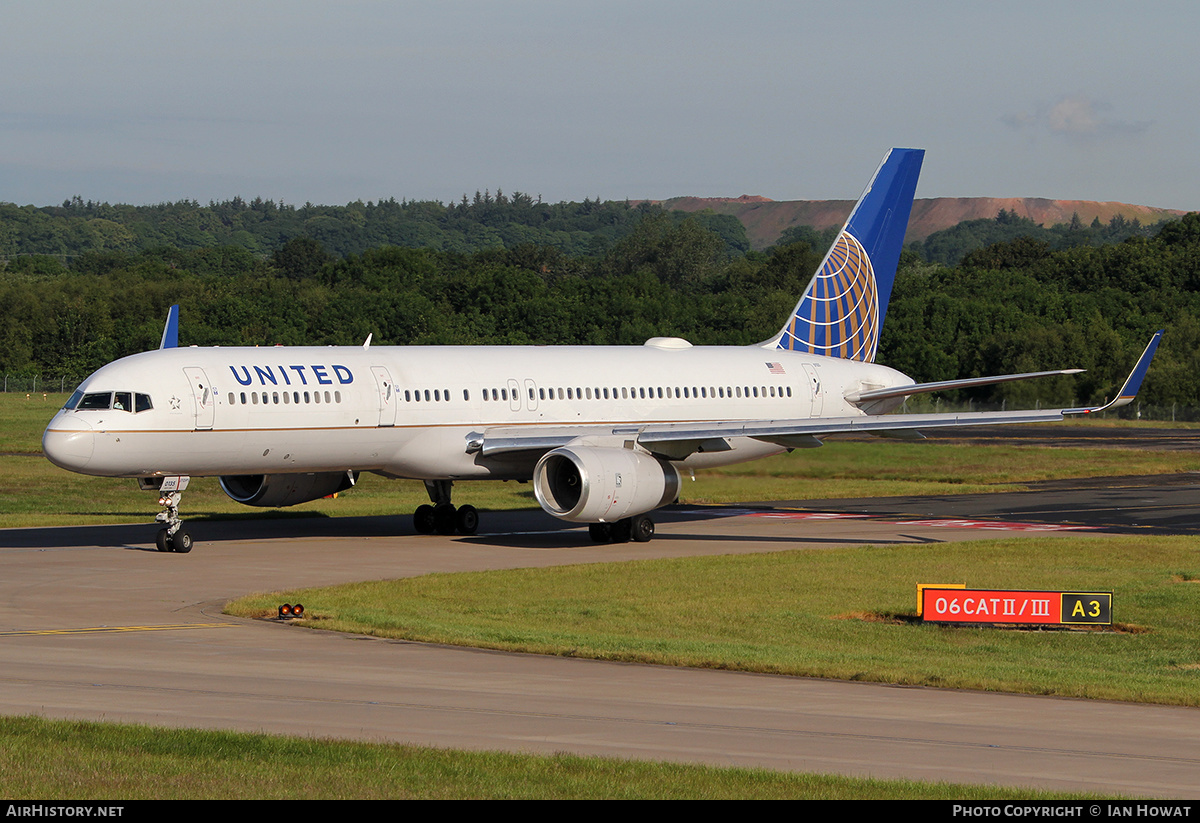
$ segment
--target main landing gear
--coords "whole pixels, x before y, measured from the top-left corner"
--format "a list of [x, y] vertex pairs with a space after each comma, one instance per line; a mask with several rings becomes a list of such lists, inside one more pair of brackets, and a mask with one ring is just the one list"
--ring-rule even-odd
[[166, 525], [156, 533], [156, 548], [161, 552], [189, 553], [193, 546], [192, 536], [183, 528], [183, 522], [179, 516], [179, 506], [183, 492], [187, 487], [191, 477], [181, 476], [160, 478], [139, 478], [139, 486], [144, 489], [160, 491], [159, 503], [165, 510], [156, 515], [155, 521]]
[[654, 521], [647, 515], [643, 514], [630, 518], [621, 519], [613, 523], [595, 523], [589, 524], [589, 534], [593, 542], [600, 543], [622, 543], [631, 541], [638, 542], [649, 542], [653, 537], [655, 530]]
[[417, 533], [451, 535], [457, 533], [464, 535], [474, 535], [478, 529], [479, 517], [477, 509], [469, 504], [456, 508], [451, 502], [451, 489], [453, 482], [448, 480], [430, 481], [426, 480], [425, 485], [432, 504], [419, 506], [414, 515], [414, 526]]

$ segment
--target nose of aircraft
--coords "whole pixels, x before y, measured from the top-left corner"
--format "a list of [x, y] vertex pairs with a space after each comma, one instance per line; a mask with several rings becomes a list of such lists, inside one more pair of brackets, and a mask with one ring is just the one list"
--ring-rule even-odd
[[51, 421], [44, 434], [42, 444], [44, 453], [51, 462], [62, 468], [74, 471], [81, 471], [92, 458], [94, 445], [94, 433], [92, 427], [86, 422], [73, 415], [61, 413]]

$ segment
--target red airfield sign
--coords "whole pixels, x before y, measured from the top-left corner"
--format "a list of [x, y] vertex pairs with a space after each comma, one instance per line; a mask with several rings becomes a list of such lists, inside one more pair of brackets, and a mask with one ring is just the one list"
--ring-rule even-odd
[[1110, 625], [1112, 592], [1103, 593], [925, 588], [922, 593], [922, 614], [924, 622], [955, 623], [1066, 625], [1087, 624]]

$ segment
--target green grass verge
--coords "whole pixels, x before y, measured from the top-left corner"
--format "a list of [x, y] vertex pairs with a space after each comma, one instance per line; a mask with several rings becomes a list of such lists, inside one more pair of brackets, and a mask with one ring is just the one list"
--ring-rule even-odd
[[[985, 446], [868, 440], [831, 442], [821, 449], [808, 449], [728, 468], [696, 472], [696, 483], [686, 478], [680, 499], [690, 503], [716, 503], [764, 500], [965, 493], [1021, 488], [1021, 484], [1041, 480], [1121, 474], [1153, 474], [1200, 470], [1200, 454], [1110, 449], [1054, 449], [1049, 460], [1045, 447]], [[66, 397], [52, 394], [47, 401], [18, 394], [0, 394], [0, 528], [10, 527], [150, 522], [157, 511], [157, 495], [138, 491], [134, 480], [80, 476], [54, 467], [40, 454], [40, 433]], [[357, 487], [333, 500], [318, 500], [285, 510], [289, 516], [356, 516], [409, 513], [429, 499], [421, 482], [394, 481], [363, 474]], [[243, 516], [262, 517], [267, 512], [235, 504], [222, 493], [215, 478], [195, 478], [184, 496], [182, 512], [186, 520], [197, 520]], [[537, 507], [528, 483], [460, 483], [455, 502], [471, 504], [484, 511]]]
[[[1200, 546], [1194, 538], [1030, 538], [658, 560], [463, 574], [445, 574], [247, 597], [228, 606], [229, 613], [245, 616], [271, 616], [281, 602], [303, 602], [309, 626], [386, 637], [537, 653], [918, 685], [1200, 706]], [[916, 583], [965, 583], [973, 587], [1114, 592], [1114, 617], [1124, 631], [1035, 631], [941, 627], [913, 622]]]
[[461, 752], [403, 745], [358, 743], [214, 731], [177, 730], [27, 718], [0, 718], [0, 796], [9, 799], [133, 800], [142, 799], [767, 799], [940, 799], [953, 800], [1087, 798], [1095, 796], [992, 787], [781, 773], [764, 770], [653, 763], [568, 755], [539, 756], [492, 752]]

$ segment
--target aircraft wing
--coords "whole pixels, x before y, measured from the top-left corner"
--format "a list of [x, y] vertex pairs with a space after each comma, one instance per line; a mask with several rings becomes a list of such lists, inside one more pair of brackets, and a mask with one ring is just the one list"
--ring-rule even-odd
[[681, 460], [694, 453], [730, 450], [727, 438], [746, 437], [790, 448], [821, 446], [820, 437], [851, 433], [862, 433], [883, 436], [921, 438], [920, 429], [1035, 423], [1061, 421], [1065, 416], [1090, 414], [1126, 405], [1134, 399], [1163, 333], [1160, 329], [1151, 339], [1115, 400], [1103, 406], [1059, 409], [964, 413], [857, 415], [844, 417], [630, 424], [625, 425], [542, 427], [497, 427], [468, 437], [467, 451], [491, 457], [521, 453], [543, 453], [576, 441], [624, 439], [634, 441], [648, 451], [670, 459]]
[[806, 418], [750, 421], [712, 421], [595, 426], [560, 427], [531, 430], [527, 427], [506, 427], [490, 428], [468, 439], [467, 451], [489, 457], [522, 453], [541, 453], [590, 438], [607, 441], [622, 438], [634, 441], [648, 451], [672, 459], [683, 459], [693, 453], [730, 450], [727, 438], [747, 437], [791, 448], [821, 446], [820, 437], [852, 433], [920, 438], [919, 429], [1061, 421], [1065, 410], [1020, 411], [929, 414], [860, 415], [836, 418]]

